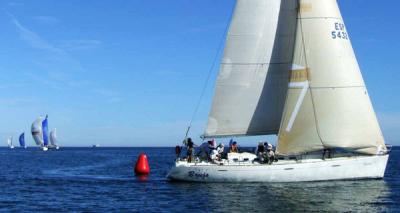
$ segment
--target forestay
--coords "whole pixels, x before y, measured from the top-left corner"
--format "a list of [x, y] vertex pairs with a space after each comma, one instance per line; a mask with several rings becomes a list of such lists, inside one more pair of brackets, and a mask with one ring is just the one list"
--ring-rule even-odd
[[384, 140], [356, 59], [350, 41], [349, 36], [341, 16], [336, 0], [300, 0], [300, 9], [299, 7], [295, 50], [289, 88], [282, 122], [280, 130], [277, 151], [281, 154], [296, 154], [329, 148], [334, 148], [338, 147], [375, 155], [379, 149], [385, 149]]
[[296, 0], [238, 0], [232, 19], [227, 38], [223, 58], [221, 63], [211, 110], [205, 134], [206, 137], [241, 135], [253, 135], [274, 134], [278, 133], [284, 105], [293, 51], [296, 20]]

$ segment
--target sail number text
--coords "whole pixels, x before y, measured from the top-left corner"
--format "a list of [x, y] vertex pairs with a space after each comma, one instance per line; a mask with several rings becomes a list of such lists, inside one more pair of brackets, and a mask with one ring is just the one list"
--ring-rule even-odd
[[349, 38], [347, 32], [346, 33], [344, 24], [340, 23], [336, 23], [335, 22], [334, 27], [335, 30], [331, 32], [332, 38], [333, 39], [341, 39], [348, 40]]

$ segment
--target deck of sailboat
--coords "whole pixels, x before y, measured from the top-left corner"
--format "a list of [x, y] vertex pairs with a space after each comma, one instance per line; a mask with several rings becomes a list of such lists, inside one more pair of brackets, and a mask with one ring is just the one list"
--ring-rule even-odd
[[388, 154], [380, 155], [349, 156], [329, 158], [324, 159], [320, 158], [311, 158], [294, 160], [281, 160], [272, 164], [262, 164], [255, 162], [220, 162], [216, 163], [208, 162], [201, 162], [189, 163], [185, 161], [177, 161], [175, 165], [167, 176], [169, 180], [204, 182], [297, 182], [310, 181], [333, 180], [365, 179], [370, 178], [383, 178], [388, 158]]
[[180, 160], [176, 161], [176, 166], [199, 167], [207, 166], [208, 167], [212, 166], [213, 167], [218, 167], [235, 166], [233, 167], [242, 166], [248, 166], [267, 167], [271, 167], [283, 165], [302, 164], [308, 164], [325, 162], [329, 163], [330, 162], [336, 162], [345, 161], [350, 159], [354, 160], [375, 157], [370, 155], [351, 155], [334, 157], [328, 158], [328, 157], [324, 159], [320, 156], [314, 155], [310, 155], [312, 156], [307, 156], [302, 158], [292, 159], [287, 159], [279, 160], [270, 164], [266, 163], [261, 163], [257, 161], [234, 162], [224, 159], [220, 161], [206, 161], [190, 162], [190, 163], [185, 160]]

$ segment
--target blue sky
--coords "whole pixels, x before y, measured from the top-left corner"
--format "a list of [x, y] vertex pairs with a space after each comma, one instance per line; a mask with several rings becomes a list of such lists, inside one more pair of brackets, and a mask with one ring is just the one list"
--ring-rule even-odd
[[[98, 143], [104, 146], [172, 146], [181, 141], [197, 101], [227, 25], [234, 5], [234, 0], [179, 0], [85, 1], [72, 0], [66, 1], [47, 0], [35, 1], [0, 1], [0, 83], [0, 113], [2, 118], [0, 124], [0, 140], [12, 134], [15, 138], [24, 130], [28, 144], [34, 144], [30, 134], [30, 125], [37, 116], [48, 114], [50, 128], [57, 128], [60, 143], [65, 146], [84, 146]], [[398, 93], [400, 89], [398, 68], [399, 60], [399, 27], [400, 14], [397, 10], [400, 4], [397, 0], [388, 0], [378, 4], [371, 0], [340, 0], [339, 3], [366, 83], [387, 142], [400, 145], [400, 102]], [[202, 133], [205, 126], [218, 67], [213, 72], [202, 103], [194, 121], [191, 135], [196, 139]]]

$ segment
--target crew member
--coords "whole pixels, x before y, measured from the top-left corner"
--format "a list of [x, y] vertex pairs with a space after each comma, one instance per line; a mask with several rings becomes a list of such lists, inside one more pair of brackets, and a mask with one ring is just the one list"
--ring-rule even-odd
[[256, 150], [256, 154], [258, 158], [260, 163], [264, 163], [265, 161], [265, 155], [264, 157], [265, 151], [265, 147], [263, 142], [260, 142], [258, 145], [257, 149]]
[[175, 148], [176, 157], [177, 161], [180, 157], [181, 152], [182, 150], [181, 146], [177, 145]]
[[191, 138], [187, 138], [186, 142], [187, 150], [187, 162], [191, 163], [192, 161], [193, 154], [194, 150], [194, 144]]
[[268, 163], [271, 164], [274, 162], [275, 158], [275, 153], [274, 153], [272, 144], [268, 144], [267, 147], [267, 153]]

